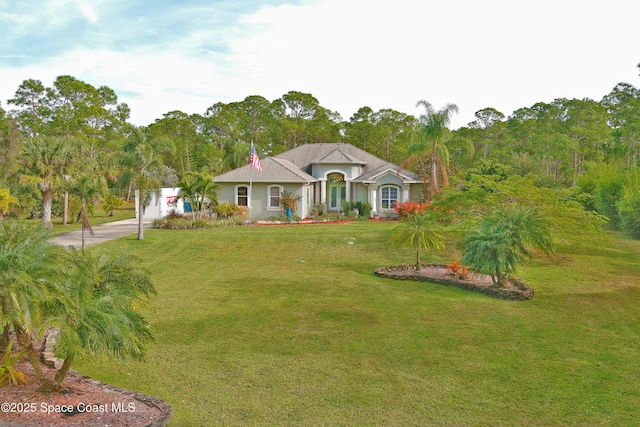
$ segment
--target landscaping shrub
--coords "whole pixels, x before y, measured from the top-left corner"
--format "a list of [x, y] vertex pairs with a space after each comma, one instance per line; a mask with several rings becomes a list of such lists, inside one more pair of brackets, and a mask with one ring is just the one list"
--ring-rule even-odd
[[418, 214], [423, 212], [431, 206], [431, 202], [424, 202], [420, 203], [416, 202], [408, 201], [407, 202], [397, 203], [395, 209], [401, 218], [405, 218], [411, 215]]
[[365, 202], [356, 202], [356, 209], [358, 209], [360, 216], [364, 218], [369, 218], [372, 208], [371, 204], [369, 202], [363, 201]]

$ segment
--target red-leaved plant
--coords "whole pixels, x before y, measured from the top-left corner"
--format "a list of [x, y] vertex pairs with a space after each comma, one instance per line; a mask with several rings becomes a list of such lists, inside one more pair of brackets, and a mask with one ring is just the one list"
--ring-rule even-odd
[[425, 202], [419, 203], [411, 201], [406, 201], [408, 202], [397, 203], [394, 210], [398, 213], [401, 218], [404, 218], [410, 215], [423, 212], [431, 206], [432, 202]]
[[468, 278], [471, 272], [468, 266], [463, 266], [465, 265], [460, 264], [460, 258], [449, 264], [444, 265], [450, 270], [450, 274], [456, 278], [463, 280]]

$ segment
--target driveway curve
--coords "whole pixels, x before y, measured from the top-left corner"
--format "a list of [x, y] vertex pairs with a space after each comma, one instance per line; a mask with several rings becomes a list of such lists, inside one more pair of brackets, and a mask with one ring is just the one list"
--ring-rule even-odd
[[[137, 234], [138, 230], [138, 220], [134, 218], [110, 222], [92, 227], [95, 235], [91, 235], [87, 230], [85, 233], [85, 247], [90, 246], [107, 241], [132, 234]], [[78, 230], [60, 234], [51, 239], [53, 242], [65, 247], [81, 248], [82, 242], [82, 230]], [[152, 219], [145, 219], [143, 225], [145, 229], [150, 228], [153, 221]]]

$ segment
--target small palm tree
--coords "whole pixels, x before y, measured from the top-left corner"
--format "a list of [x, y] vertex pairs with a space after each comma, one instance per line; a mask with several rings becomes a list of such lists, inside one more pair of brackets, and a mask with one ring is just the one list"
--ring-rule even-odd
[[205, 204], [205, 199], [209, 199], [211, 207], [218, 204], [217, 191], [221, 185], [214, 183], [213, 178], [210, 174], [203, 172], [198, 172], [197, 175], [198, 176], [197, 181], [199, 185], [199, 189], [198, 190], [201, 197], [200, 210], [200, 214], [201, 218], [204, 214]]
[[111, 194], [107, 192], [103, 197], [101, 201], [102, 208], [105, 212], [106, 216], [112, 217], [114, 214], [114, 209], [126, 203], [116, 194]]
[[464, 241], [463, 256], [461, 260], [462, 263], [469, 265], [470, 269], [477, 272], [490, 275], [494, 285], [503, 285], [507, 275], [514, 272], [518, 263], [522, 262], [522, 258], [515, 248], [516, 243], [507, 226], [503, 225], [497, 225], [486, 222], [482, 222], [479, 226], [471, 230]]
[[140, 360], [145, 357], [147, 343], [153, 340], [150, 326], [139, 310], [144, 307], [151, 308], [149, 297], [156, 292], [148, 273], [136, 265], [137, 260], [127, 255], [112, 258], [105, 255], [94, 256], [82, 251], [71, 250], [68, 255], [66, 270], [66, 280], [60, 285], [66, 299], [63, 310], [49, 320], [61, 330], [54, 349], [57, 356], [64, 359], [63, 365], [56, 374], [52, 385], [53, 391], [59, 390], [73, 362], [84, 357], [103, 357], [113, 360], [128, 358]]
[[430, 214], [422, 212], [410, 215], [400, 222], [392, 239], [393, 243], [398, 246], [408, 246], [416, 251], [416, 263], [415, 267], [416, 271], [420, 271], [421, 265], [420, 258], [422, 250], [426, 252], [434, 250], [443, 250], [445, 246], [444, 241], [444, 237], [437, 229], [436, 222]]
[[18, 199], [12, 196], [9, 189], [0, 189], [0, 221], [4, 220], [3, 219], [5, 214], [9, 212], [9, 205], [14, 204], [18, 204]]
[[42, 371], [39, 357], [33, 345], [33, 338], [42, 336], [46, 321], [46, 305], [59, 299], [59, 293], [56, 284], [60, 277], [59, 261], [65, 252], [61, 247], [50, 242], [51, 235], [43, 229], [41, 225], [28, 225], [22, 222], [12, 220], [0, 222], [0, 320], [3, 330], [3, 339], [5, 346], [9, 339], [9, 330], [13, 329], [20, 345], [24, 349], [39, 381], [45, 387], [51, 383]]
[[82, 175], [70, 185], [70, 193], [76, 196], [81, 202], [82, 236], [82, 250], [85, 246], [85, 229], [88, 229], [91, 235], [94, 234], [90, 223], [89, 216], [90, 207], [94, 206], [93, 203], [106, 189], [106, 184], [101, 176]]
[[198, 193], [198, 186], [197, 182], [193, 179], [190, 173], [187, 173], [183, 178], [183, 179], [176, 184], [180, 189], [179, 198], [183, 199], [183, 201], [190, 201], [192, 206], [191, 207], [191, 213], [192, 219], [195, 219], [195, 213], [197, 209]]
[[532, 257], [531, 249], [535, 248], [549, 255], [554, 251], [550, 224], [541, 213], [529, 207], [525, 208], [517, 206], [501, 206], [490, 216], [481, 221], [479, 225], [471, 230], [463, 242], [463, 256], [461, 261], [477, 272], [491, 275], [494, 285], [503, 285], [511, 273], [515, 272], [517, 265]]
[[200, 217], [204, 216], [205, 203], [205, 199], [209, 199], [212, 205], [217, 205], [217, 191], [220, 186], [214, 183], [211, 175], [205, 172], [188, 172], [183, 179], [177, 184], [180, 188], [180, 193], [179, 197], [184, 199], [188, 198], [193, 203], [192, 212], [192, 218], [195, 218], [195, 213], [198, 209]]

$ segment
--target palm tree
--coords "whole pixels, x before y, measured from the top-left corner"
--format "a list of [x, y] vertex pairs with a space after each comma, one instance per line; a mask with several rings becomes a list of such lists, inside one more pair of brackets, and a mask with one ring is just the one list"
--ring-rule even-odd
[[233, 148], [229, 155], [226, 156], [223, 162], [224, 168], [229, 169], [233, 169], [241, 166], [246, 164], [249, 160], [250, 154], [251, 154], [250, 145], [246, 143], [241, 141], [234, 142]]
[[532, 259], [531, 249], [536, 248], [546, 254], [551, 254], [554, 250], [550, 224], [541, 213], [529, 207], [525, 208], [517, 206], [501, 206], [490, 216], [481, 221], [479, 225], [470, 231], [463, 243], [463, 255], [461, 262], [470, 266], [473, 271], [491, 275], [494, 285], [503, 285], [509, 274], [515, 272], [517, 266], [527, 258]]
[[50, 234], [39, 225], [30, 225], [17, 221], [2, 221], [0, 225], [0, 319], [3, 330], [3, 340], [5, 345], [9, 338], [9, 330], [13, 329], [20, 345], [26, 350], [30, 362], [40, 383], [46, 388], [51, 383], [42, 371], [39, 358], [33, 346], [33, 338], [41, 336], [44, 330], [47, 313], [46, 305], [54, 305], [59, 299], [56, 283], [60, 278], [59, 263], [64, 251], [61, 247], [50, 242]]
[[87, 356], [119, 360], [129, 357], [139, 360], [144, 358], [147, 343], [153, 340], [150, 326], [139, 310], [144, 307], [151, 308], [149, 297], [156, 292], [148, 273], [136, 265], [137, 259], [124, 255], [112, 258], [105, 255], [93, 256], [86, 252], [71, 249], [68, 255], [66, 269], [66, 279], [60, 287], [67, 298], [66, 310], [57, 312], [51, 319], [52, 324], [61, 329], [54, 350], [57, 356], [64, 359], [63, 365], [55, 375], [52, 390], [59, 390], [73, 362]]
[[416, 106], [423, 106], [426, 113], [419, 116], [419, 126], [415, 136], [416, 142], [407, 148], [407, 152], [410, 158], [418, 153], [422, 153], [426, 152], [429, 166], [431, 173], [430, 182], [430, 189], [431, 197], [440, 193], [439, 181], [441, 181], [443, 186], [449, 186], [448, 174], [447, 170], [449, 166], [449, 153], [445, 144], [448, 133], [447, 127], [450, 123], [452, 114], [458, 112], [458, 107], [454, 104], [449, 104], [437, 111], [433, 107], [430, 103], [424, 100], [419, 100]]
[[210, 174], [203, 172], [198, 172], [194, 175], [196, 176], [196, 181], [198, 184], [198, 192], [201, 198], [200, 203], [200, 217], [204, 217], [205, 203], [205, 199], [209, 199], [210, 205], [214, 206], [218, 204], [217, 191], [220, 187], [220, 185], [214, 183], [213, 178]]
[[80, 200], [82, 205], [81, 209], [82, 229], [82, 243], [81, 248], [84, 249], [85, 245], [85, 229], [88, 229], [91, 235], [94, 234], [88, 217], [89, 207], [98, 197], [106, 191], [106, 185], [102, 176], [88, 175], [81, 176], [71, 184], [70, 193], [76, 196]]
[[63, 183], [67, 168], [72, 162], [74, 155], [74, 141], [68, 138], [52, 137], [37, 137], [26, 140], [17, 158], [18, 169], [21, 181], [38, 187], [42, 194], [43, 202], [42, 218], [45, 230], [52, 228], [51, 218], [52, 214], [52, 203], [55, 190]]
[[148, 129], [142, 127], [133, 128], [133, 129], [123, 148], [124, 154], [123, 163], [129, 166], [133, 173], [133, 177], [132, 181], [139, 193], [138, 212], [138, 240], [144, 240], [143, 227], [144, 208], [150, 203], [152, 194], [158, 194], [161, 186], [160, 180], [158, 177], [163, 169], [163, 162], [160, 156], [161, 152], [173, 152], [175, 148], [171, 142], [165, 138], [150, 138]]
[[517, 264], [523, 260], [519, 253], [515, 249], [515, 243], [513, 237], [509, 232], [507, 226], [503, 225], [493, 224], [485, 221], [480, 223], [477, 227], [471, 230], [464, 240], [463, 255], [461, 262], [468, 265], [472, 271], [490, 275], [494, 285], [503, 285], [507, 275], [515, 271]]
[[445, 246], [444, 241], [444, 237], [437, 229], [436, 222], [430, 214], [424, 212], [411, 214], [405, 219], [400, 222], [391, 241], [397, 246], [408, 246], [413, 249], [416, 249], [416, 261], [415, 270], [418, 271], [421, 269], [420, 257], [422, 249], [426, 252], [434, 250], [443, 250]]
[[192, 219], [195, 219], [195, 213], [197, 208], [198, 198], [198, 183], [193, 177], [192, 173], [187, 173], [183, 179], [176, 184], [180, 188], [180, 192], [178, 197], [184, 200], [185, 202], [187, 198], [191, 203], [191, 213]]
[[0, 189], [0, 221], [2, 221], [5, 214], [9, 212], [9, 204], [18, 204], [18, 199], [12, 196], [9, 189]]
[[179, 197], [184, 199], [187, 198], [193, 203], [192, 212], [192, 218], [195, 218], [195, 211], [199, 209], [199, 217], [203, 217], [205, 208], [205, 199], [208, 199], [212, 205], [217, 205], [217, 191], [220, 186], [214, 183], [211, 175], [205, 172], [188, 172], [183, 179], [177, 184], [180, 188], [180, 192]]

